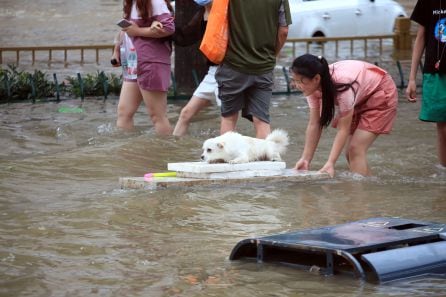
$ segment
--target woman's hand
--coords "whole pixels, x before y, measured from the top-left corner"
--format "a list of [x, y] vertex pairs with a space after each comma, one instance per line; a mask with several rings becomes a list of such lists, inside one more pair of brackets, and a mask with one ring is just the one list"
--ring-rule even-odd
[[129, 21], [133, 24], [127, 27], [123, 28], [122, 27], [122, 32], [123, 31], [128, 34], [127, 35], [132, 37], [139, 36], [139, 32], [140, 28], [137, 24], [132, 21]]
[[417, 101], [416, 90], [416, 84], [415, 80], [409, 80], [408, 85], [406, 89], [406, 96], [408, 101], [411, 102], [415, 102]]
[[150, 27], [140, 27], [135, 23], [132, 22], [132, 25], [126, 28], [121, 29], [126, 32], [129, 36], [134, 37], [140, 36], [143, 37], [157, 38], [161, 38], [165, 36], [167, 36], [164, 27], [162, 23], [158, 21], [153, 21]]
[[155, 30], [159, 30], [163, 29], [163, 24], [161, 22], [157, 21], [153, 21], [150, 27], [150, 29]]
[[310, 164], [310, 162], [309, 161], [302, 158], [296, 163], [296, 164], [294, 168], [296, 170], [309, 170]]
[[113, 67], [117, 67], [121, 66], [120, 59], [120, 53], [115, 51], [114, 50], [111, 58], [111, 63]]
[[120, 31], [115, 40], [115, 44], [113, 50], [112, 56], [110, 61], [113, 67], [117, 67], [121, 66], [120, 52], [121, 44], [121, 33]]
[[333, 178], [335, 173], [334, 164], [330, 162], [328, 162], [318, 171], [321, 173], [328, 173], [331, 178]]

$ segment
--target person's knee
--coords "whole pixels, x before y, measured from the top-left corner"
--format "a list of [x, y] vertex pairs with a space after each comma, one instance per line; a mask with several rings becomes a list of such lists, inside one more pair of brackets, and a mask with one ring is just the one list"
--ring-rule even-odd
[[155, 113], [151, 113], [153, 112], [149, 113], [149, 116], [152, 122], [155, 123], [159, 122], [161, 120], [161, 116], [159, 114]]
[[156, 124], [161, 123], [167, 119], [167, 118], [166, 114], [159, 112], [151, 112], [150, 111], [149, 116], [153, 124]]
[[356, 142], [352, 141], [349, 146], [346, 154], [347, 160], [351, 160], [357, 157], [362, 156], [363, 156], [365, 152], [364, 147], [360, 144]]
[[189, 122], [190, 120], [193, 116], [194, 115], [191, 109], [187, 106], [185, 106], [181, 111], [179, 117], [180, 120], [183, 121]]
[[117, 113], [118, 117], [124, 117], [129, 118], [133, 117], [134, 114], [133, 109], [132, 109], [125, 105], [119, 105], [118, 103]]

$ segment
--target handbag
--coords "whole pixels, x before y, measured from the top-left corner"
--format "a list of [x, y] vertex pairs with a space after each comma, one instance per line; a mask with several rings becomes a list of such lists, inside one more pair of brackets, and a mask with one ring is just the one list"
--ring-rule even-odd
[[212, 6], [210, 13], [209, 13], [207, 26], [201, 43], [199, 48], [202, 52], [207, 58], [207, 59], [216, 64], [220, 64], [223, 60], [225, 56], [226, 51], [228, 42], [228, 12], [229, 0], [214, 0]]

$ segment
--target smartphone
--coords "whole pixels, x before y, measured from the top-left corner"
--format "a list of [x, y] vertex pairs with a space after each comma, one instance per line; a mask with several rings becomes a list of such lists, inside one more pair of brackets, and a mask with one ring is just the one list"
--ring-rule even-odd
[[116, 24], [122, 28], [124, 28], [128, 27], [132, 25], [132, 23], [125, 19], [122, 19]]

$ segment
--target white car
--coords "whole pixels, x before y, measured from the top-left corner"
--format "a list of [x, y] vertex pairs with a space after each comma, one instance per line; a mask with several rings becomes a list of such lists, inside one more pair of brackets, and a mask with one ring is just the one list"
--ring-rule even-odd
[[289, 0], [291, 14], [293, 23], [289, 27], [288, 39], [299, 38], [307, 38], [319, 36], [328, 37], [363, 36], [374, 35], [385, 35], [394, 33], [395, 19], [398, 17], [408, 16], [402, 6], [394, 1], [390, 0]]

